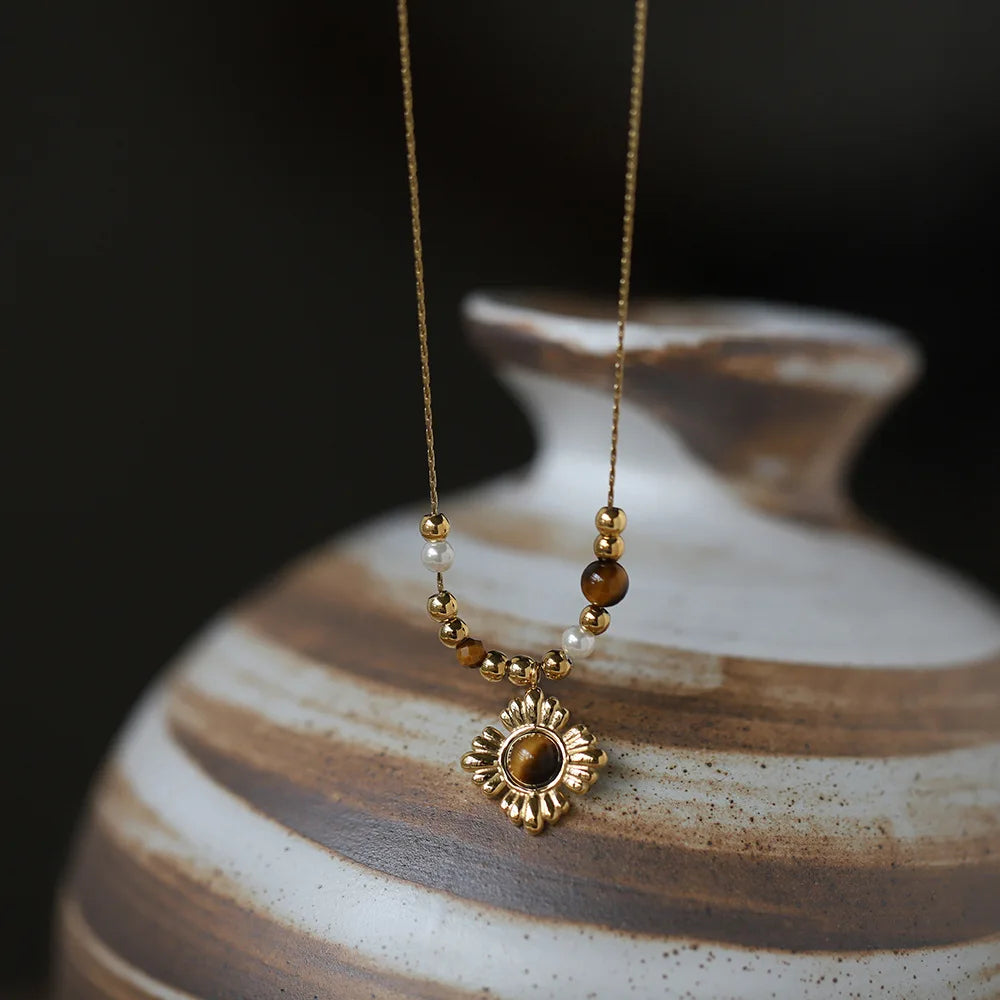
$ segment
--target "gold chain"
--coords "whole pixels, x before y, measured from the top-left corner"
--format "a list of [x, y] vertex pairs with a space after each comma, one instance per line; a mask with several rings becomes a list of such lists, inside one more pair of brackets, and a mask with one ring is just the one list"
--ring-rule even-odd
[[[615, 358], [608, 492], [608, 506], [613, 508], [618, 449], [620, 413], [624, 373], [624, 343], [629, 303], [643, 81], [646, 43], [647, 0], [636, 0], [633, 40], [624, 203], [617, 310], [617, 344]], [[425, 291], [417, 167], [407, 0], [397, 0], [400, 57], [416, 290], [418, 328], [431, 514], [438, 513], [438, 497], [434, 440]]]
[[407, 4], [406, 0], [398, 0], [397, 6], [401, 71], [413, 249], [422, 386], [430, 504], [431, 514], [438, 513], [438, 500], [428, 342], [418, 177], [417, 172], [416, 146]]
[[607, 506], [613, 508], [618, 448], [620, 412], [624, 373], [624, 343], [629, 304], [637, 178], [638, 154], [646, 41], [647, 0], [636, 0], [633, 39], [633, 56], [630, 94], [623, 219], [617, 311], [617, 343], [615, 361]]

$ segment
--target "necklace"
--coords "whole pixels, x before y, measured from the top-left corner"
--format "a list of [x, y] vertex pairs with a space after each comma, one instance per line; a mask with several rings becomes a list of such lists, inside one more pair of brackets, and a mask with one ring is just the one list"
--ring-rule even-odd
[[460, 762], [488, 797], [496, 798], [512, 823], [538, 835], [568, 812], [571, 805], [566, 790], [582, 795], [595, 783], [608, 758], [584, 724], [569, 725], [569, 713], [556, 698], [546, 696], [539, 686], [542, 675], [550, 682], [567, 678], [575, 660], [591, 655], [598, 637], [611, 626], [608, 608], [619, 603], [628, 591], [628, 575], [619, 560], [624, 551], [625, 512], [615, 505], [615, 484], [624, 365], [624, 343], [629, 301], [639, 136], [646, 35], [647, 0], [636, 0], [635, 9], [619, 283], [607, 503], [596, 514], [595, 559], [582, 571], [581, 588], [588, 603], [581, 613], [578, 624], [563, 631], [560, 647], [549, 650], [539, 659], [487, 649], [458, 615], [457, 599], [445, 588], [443, 575], [454, 562], [454, 550], [447, 538], [450, 528], [448, 518], [439, 510], [432, 407], [407, 0], [397, 0], [402, 89], [410, 202], [430, 511], [420, 521], [423, 565], [436, 575], [437, 589], [427, 600], [427, 612], [438, 625], [441, 643], [455, 650], [459, 663], [494, 683], [506, 679], [528, 690], [510, 701], [499, 716], [506, 732], [487, 725]]

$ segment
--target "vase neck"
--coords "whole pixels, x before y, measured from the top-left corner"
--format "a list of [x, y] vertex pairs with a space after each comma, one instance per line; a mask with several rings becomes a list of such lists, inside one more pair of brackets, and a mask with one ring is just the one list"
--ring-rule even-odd
[[[744, 303], [659, 303], [639, 303], [629, 327], [621, 453], [622, 473], [686, 481], [690, 488], [724, 490], [743, 501], [777, 513], [820, 521], [843, 521], [849, 510], [842, 484], [851, 459], [879, 414], [913, 379], [920, 365], [916, 353], [899, 333], [882, 325], [829, 314]], [[544, 443], [542, 462], [546, 468], [567, 465], [597, 476], [603, 441], [608, 441], [614, 339], [614, 317], [589, 303], [540, 296], [501, 298], [479, 295], [466, 301], [465, 314], [472, 338], [528, 410]]]

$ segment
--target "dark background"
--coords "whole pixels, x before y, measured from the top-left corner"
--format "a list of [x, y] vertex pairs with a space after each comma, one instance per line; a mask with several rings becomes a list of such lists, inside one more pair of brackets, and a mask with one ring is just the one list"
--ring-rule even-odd
[[[424, 473], [393, 3], [207, 3], [13, 4], [0, 9], [2, 130], [3, 500], [5, 800], [1, 975], [14, 984], [42, 974], [51, 894], [89, 777], [126, 710], [155, 671], [206, 618], [286, 560], [339, 527], [422, 493]], [[998, 533], [996, 253], [1000, 148], [1000, 76], [996, 4], [981, 2], [652, 2], [634, 282], [635, 292], [755, 296], [869, 313], [910, 329], [929, 361], [925, 380], [879, 429], [856, 467], [853, 490], [862, 507], [915, 545], [1000, 590]], [[412, 20], [440, 461], [446, 491], [528, 459], [531, 434], [478, 359], [462, 344], [456, 316], [460, 294], [479, 285], [549, 285], [613, 293], [617, 270], [631, 7], [628, 3], [532, 0], [496, 4], [417, 0]]]

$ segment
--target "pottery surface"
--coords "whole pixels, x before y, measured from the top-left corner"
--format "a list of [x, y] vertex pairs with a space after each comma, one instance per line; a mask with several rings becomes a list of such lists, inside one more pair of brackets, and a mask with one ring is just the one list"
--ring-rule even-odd
[[[457, 766], [470, 741], [521, 688], [485, 682], [440, 645], [423, 607], [434, 580], [419, 563], [418, 506], [389, 514], [307, 556], [208, 626], [139, 705], [96, 784], [57, 908], [57, 997], [68, 998], [601, 998], [1000, 997], [1000, 614], [994, 603], [950, 572], [902, 550], [856, 514], [842, 488], [844, 469], [873, 420], [917, 375], [918, 359], [898, 331], [856, 319], [747, 302], [640, 304], [631, 323], [617, 497], [629, 516], [625, 557], [632, 588], [594, 654], [549, 690], [598, 735], [610, 760], [599, 782], [556, 828], [535, 839], [512, 826]], [[541, 447], [532, 468], [443, 500], [458, 558], [447, 579], [471, 628], [491, 648], [540, 655], [576, 620], [605, 473], [614, 322], [586, 303], [554, 296], [477, 297], [464, 305], [469, 332], [534, 419]]]

